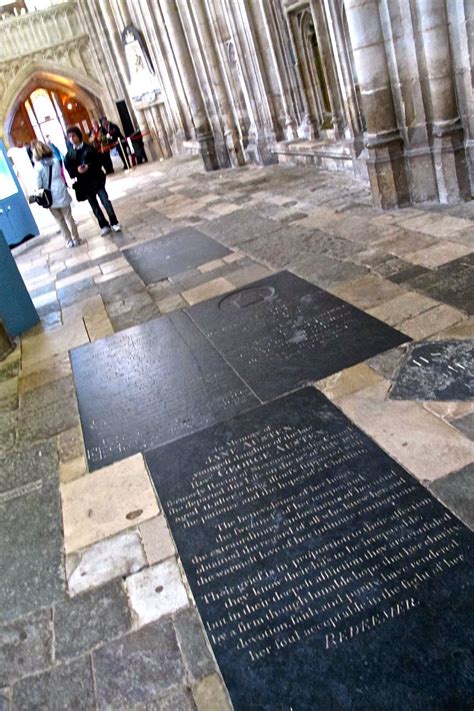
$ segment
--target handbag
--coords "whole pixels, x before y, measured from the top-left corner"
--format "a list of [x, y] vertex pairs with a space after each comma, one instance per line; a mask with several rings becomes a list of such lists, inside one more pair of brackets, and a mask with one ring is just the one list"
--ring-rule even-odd
[[88, 199], [89, 192], [87, 188], [76, 180], [76, 181], [72, 186], [75, 192], [75, 197], [78, 202], [85, 201]]
[[37, 204], [47, 209], [51, 207], [53, 202], [51, 189], [52, 173], [52, 164], [49, 167], [49, 175], [48, 188], [45, 188], [36, 193], [34, 197]]

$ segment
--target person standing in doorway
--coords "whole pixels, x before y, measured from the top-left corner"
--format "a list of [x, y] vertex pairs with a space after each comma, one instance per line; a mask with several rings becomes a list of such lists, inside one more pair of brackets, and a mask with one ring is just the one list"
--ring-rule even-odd
[[[81, 130], [76, 126], [67, 127], [67, 135], [74, 147], [68, 151], [65, 160], [65, 166], [72, 179], [76, 181], [73, 186], [78, 199], [87, 199], [99, 224], [101, 235], [105, 235], [111, 230], [118, 232], [121, 228], [113, 207], [105, 188], [106, 176], [102, 168], [100, 156], [93, 146], [84, 143]], [[99, 199], [108, 216], [109, 220], [107, 220], [97, 200]]]
[[57, 222], [66, 241], [67, 247], [76, 247], [80, 245], [80, 241], [76, 224], [72, 215], [71, 206], [72, 200], [67, 188], [62, 171], [62, 164], [55, 156], [51, 147], [41, 141], [35, 141], [32, 145], [32, 153], [35, 163], [36, 182], [38, 190], [49, 189], [52, 195], [52, 203], [49, 209]]
[[101, 126], [105, 134], [111, 148], [116, 146], [124, 167], [124, 170], [128, 170], [130, 167], [128, 160], [128, 155], [127, 146], [123, 135], [118, 125], [111, 122], [105, 116], [101, 118]]

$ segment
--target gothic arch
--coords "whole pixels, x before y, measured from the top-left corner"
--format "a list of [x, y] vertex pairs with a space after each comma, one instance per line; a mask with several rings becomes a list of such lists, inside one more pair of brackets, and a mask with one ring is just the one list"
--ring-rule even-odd
[[15, 76], [13, 80], [7, 87], [0, 101], [0, 127], [4, 133], [8, 135], [15, 112], [19, 104], [29, 93], [35, 87], [41, 85], [61, 87], [74, 90], [80, 100], [89, 106], [95, 101], [97, 105], [103, 104], [103, 97], [107, 96], [107, 88], [76, 68], [63, 66], [49, 62], [39, 62], [31, 61], [23, 67]]

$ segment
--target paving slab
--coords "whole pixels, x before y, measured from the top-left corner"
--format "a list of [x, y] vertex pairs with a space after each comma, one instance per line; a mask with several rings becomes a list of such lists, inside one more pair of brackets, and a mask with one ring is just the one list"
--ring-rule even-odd
[[468, 587], [472, 574], [470, 532], [415, 480], [315, 389], [308, 388], [146, 454], [148, 464], [173, 534], [191, 588], [235, 709], [316, 708], [355, 708], [362, 697], [365, 708], [401, 709], [409, 695], [412, 708], [465, 707], [471, 694], [469, 676], [459, 650], [468, 650], [468, 625], [471, 603]]
[[95, 708], [94, 684], [91, 666], [90, 657], [85, 657], [74, 661], [69, 664], [59, 665], [48, 671], [33, 677], [26, 678], [16, 683], [13, 688], [13, 709], [22, 709], [22, 711], [33, 711], [39, 709], [61, 709], [65, 711], [90, 711]]
[[408, 348], [405, 358], [401, 365], [389, 396], [393, 399], [404, 400], [419, 400], [468, 401], [474, 399], [474, 339], [464, 341], [441, 341], [411, 344]]
[[453, 421], [452, 424], [467, 437], [472, 440], [474, 440], [474, 414], [470, 414]]
[[50, 608], [43, 608], [24, 617], [19, 618], [8, 624], [0, 626], [0, 687], [10, 685], [17, 680], [23, 677], [40, 672], [52, 665], [53, 661], [53, 637], [52, 616]]
[[106, 467], [89, 476], [61, 485], [61, 492], [64, 528], [64, 545], [66, 553], [77, 551], [157, 515], [159, 510], [142, 455], [138, 454]]
[[364, 360], [369, 357], [407, 341], [407, 337], [339, 299], [288, 272], [281, 272], [228, 295], [199, 304], [186, 311], [204, 334], [236, 371], [262, 400], [268, 400], [311, 381], [317, 380]]
[[[69, 595], [73, 596], [117, 578], [123, 578], [140, 570], [151, 562], [145, 555], [140, 534], [135, 530], [130, 530], [111, 537], [70, 554], [66, 558], [66, 569]], [[144, 527], [147, 522], [142, 523]]]
[[181, 608], [188, 606], [189, 602], [186, 590], [183, 583], [177, 562], [173, 557], [147, 568], [136, 574], [129, 576], [126, 581], [126, 588], [132, 612], [135, 627], [141, 627], [164, 616], [175, 612]]
[[160, 280], [215, 259], [219, 259], [229, 254], [230, 250], [196, 229], [192, 228], [187, 228], [169, 234], [133, 248], [123, 250], [123, 254], [146, 285], [151, 284]]
[[93, 660], [99, 709], [136, 708], [153, 708], [153, 704], [167, 692], [177, 685], [182, 686], [185, 681], [185, 669], [178, 646], [171, 617], [166, 617], [103, 647], [93, 653]]
[[432, 483], [428, 486], [437, 498], [472, 529], [474, 530], [474, 466], [472, 464]]
[[88, 651], [117, 637], [124, 635], [131, 627], [131, 619], [127, 597], [121, 580], [111, 582], [94, 590], [57, 603], [54, 609], [54, 628], [56, 659], [60, 662], [77, 657]]
[[91, 469], [97, 468], [204, 427], [223, 418], [249, 408], [256, 402], [256, 398], [199, 331], [185, 314], [178, 313], [151, 321], [89, 345], [85, 348], [72, 351], [71, 358], [88, 461]]

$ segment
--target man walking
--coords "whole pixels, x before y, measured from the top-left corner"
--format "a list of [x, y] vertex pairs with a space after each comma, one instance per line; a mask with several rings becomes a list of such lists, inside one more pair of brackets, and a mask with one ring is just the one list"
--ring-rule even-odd
[[[72, 179], [76, 181], [73, 185], [78, 201], [87, 199], [99, 224], [101, 235], [107, 234], [111, 229], [116, 232], [120, 231], [120, 226], [105, 187], [106, 176], [102, 168], [100, 156], [93, 146], [84, 143], [81, 130], [75, 126], [67, 127], [67, 136], [73, 147], [68, 152], [65, 158], [65, 166]], [[98, 198], [108, 214], [109, 222], [106, 218], [98, 203]]]

